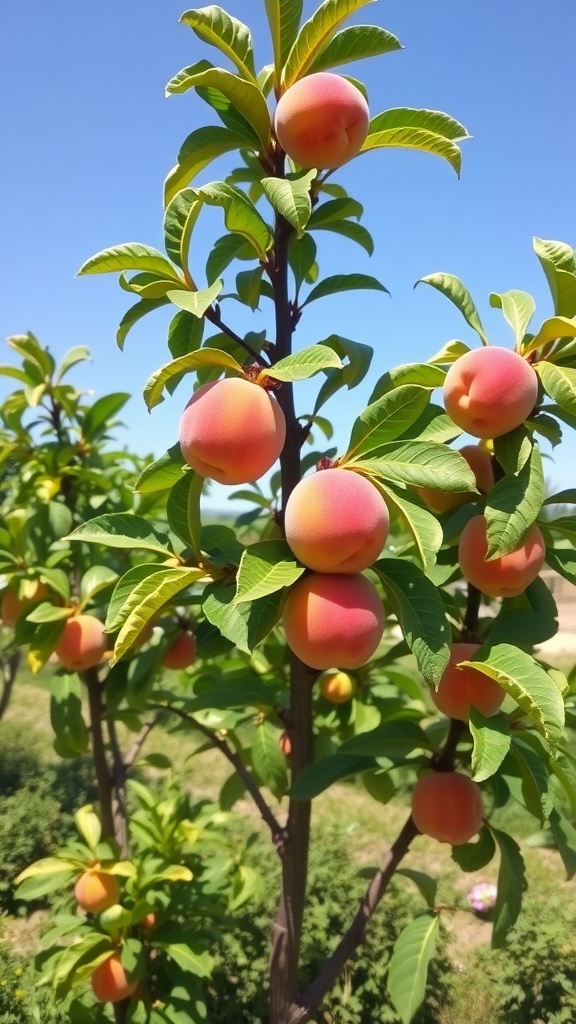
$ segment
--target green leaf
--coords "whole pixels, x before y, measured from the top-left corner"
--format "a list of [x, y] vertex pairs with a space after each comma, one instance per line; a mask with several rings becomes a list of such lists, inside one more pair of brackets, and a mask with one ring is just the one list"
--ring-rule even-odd
[[501, 557], [517, 549], [527, 532], [536, 521], [540, 513], [545, 494], [545, 486], [541, 455], [538, 446], [534, 445], [529, 459], [517, 475], [507, 476], [498, 482], [488, 495], [484, 514], [487, 522], [487, 531], [488, 545], [486, 556], [487, 561]]
[[459, 310], [470, 327], [474, 329], [481, 339], [484, 345], [489, 344], [488, 339], [481, 323], [479, 315], [471, 296], [464, 284], [454, 275], [443, 273], [435, 273], [422, 278], [415, 284], [425, 283], [430, 285], [448, 298]]
[[393, 108], [383, 112], [371, 120], [367, 137], [360, 151], [362, 153], [385, 147], [408, 148], [440, 156], [450, 164], [459, 176], [461, 168], [461, 152], [455, 141], [469, 137], [464, 127], [447, 115], [437, 111], [408, 108]]
[[561, 815], [555, 809], [550, 813], [549, 823], [551, 831], [566, 871], [567, 880], [571, 880], [576, 873], [576, 830], [572, 824], [565, 817]]
[[477, 841], [473, 843], [467, 843], [452, 847], [451, 852], [452, 858], [463, 871], [470, 872], [475, 872], [480, 870], [492, 860], [497, 849], [491, 832], [487, 826], [483, 825], [480, 831]]
[[576, 415], [576, 369], [559, 366], [547, 361], [540, 361], [535, 364], [534, 368], [540, 377], [545, 391], [561, 408], [572, 415]]
[[576, 585], [576, 551], [569, 549], [546, 547], [546, 564], [557, 572], [571, 583]]
[[[513, 765], [514, 773], [519, 775], [521, 780], [521, 796], [528, 811], [532, 814], [543, 824], [548, 817], [553, 806], [552, 799], [549, 789], [549, 770], [536, 751], [526, 744], [514, 738], [510, 751], [510, 756], [504, 763], [502, 775], [508, 776], [506, 761]], [[509, 785], [511, 779], [507, 778]]]
[[498, 308], [502, 310], [505, 319], [512, 329], [517, 346], [520, 346], [536, 308], [535, 300], [528, 292], [514, 290], [503, 293], [491, 293], [489, 297], [490, 305], [494, 308]]
[[432, 515], [420, 499], [406, 491], [395, 486], [389, 481], [383, 484], [378, 481], [373, 480], [385, 499], [389, 507], [400, 515], [404, 525], [411, 536], [419, 559], [425, 572], [429, 571], [436, 562], [436, 556], [442, 544], [443, 538], [442, 528], [436, 516]]
[[271, 230], [254, 205], [242, 191], [224, 182], [211, 182], [197, 189], [189, 190], [196, 198], [209, 206], [221, 207], [224, 212], [225, 225], [228, 231], [239, 234], [249, 242], [260, 259], [264, 258], [273, 241]]
[[194, 548], [198, 559], [200, 554], [198, 546], [199, 542], [198, 532], [195, 541], [191, 535], [189, 519], [189, 505], [191, 485], [195, 482], [201, 494], [204, 479], [193, 472], [181, 477], [172, 487], [168, 496], [166, 510], [168, 521], [171, 528], [187, 547]]
[[514, 644], [520, 647], [532, 647], [536, 644], [544, 643], [558, 632], [558, 622], [553, 616], [545, 616], [542, 612], [532, 611], [527, 607], [515, 608], [509, 608], [503, 607], [494, 620], [489, 631], [489, 642], [494, 645], [503, 642]]
[[431, 750], [430, 742], [422, 729], [415, 721], [408, 719], [399, 719], [383, 723], [369, 731], [360, 733], [342, 743], [336, 756], [359, 755], [381, 759], [386, 759], [390, 765], [404, 762], [416, 749]]
[[533, 447], [533, 440], [531, 434], [523, 424], [514, 430], [494, 439], [494, 453], [497, 460], [508, 475], [518, 475], [532, 454]]
[[222, 69], [214, 67], [208, 62], [204, 60], [182, 70], [169, 82], [166, 88], [167, 95], [185, 92], [192, 88], [204, 87], [213, 88], [222, 93], [255, 131], [261, 144], [263, 151], [267, 150], [271, 132], [271, 120], [266, 100], [257, 85]]
[[167, 207], [180, 190], [191, 183], [213, 160], [226, 153], [236, 150], [249, 148], [254, 145], [254, 141], [239, 132], [223, 126], [216, 125], [198, 128], [187, 137], [178, 155], [178, 162], [168, 175], [164, 185], [164, 202]]
[[106, 632], [111, 633], [116, 632], [124, 620], [123, 609], [136, 586], [150, 575], [158, 572], [161, 568], [160, 563], [139, 564], [126, 572], [119, 580], [110, 599], [106, 622]]
[[499, 714], [486, 719], [475, 707], [471, 707], [469, 724], [474, 746], [472, 754], [472, 777], [477, 783], [486, 780], [497, 772], [510, 748], [511, 740], [510, 728], [504, 715]]
[[474, 655], [474, 659], [462, 663], [473, 668], [498, 682], [530, 718], [538, 731], [553, 744], [561, 738], [564, 724], [564, 706], [560, 692], [543, 668], [528, 654], [509, 644], [504, 643], [493, 646], [485, 645]]
[[412, 363], [402, 365], [386, 372], [376, 383], [369, 400], [370, 405], [391, 391], [405, 385], [414, 385], [432, 390], [443, 386], [446, 375], [446, 371], [437, 366], [426, 363]]
[[402, 385], [371, 404], [362, 412], [353, 425], [349, 444], [344, 460], [356, 459], [376, 450], [386, 443], [394, 440], [416, 421], [428, 404], [430, 397], [428, 389], [415, 385]]
[[80, 862], [76, 859], [72, 860], [63, 856], [56, 855], [41, 859], [28, 866], [19, 874], [15, 880], [15, 884], [19, 885], [27, 879], [53, 875], [57, 874], [61, 875], [64, 871], [68, 872], [77, 870]]
[[199, 318], [201, 318], [207, 310], [217, 298], [222, 290], [223, 284], [220, 280], [214, 283], [205, 289], [198, 291], [185, 290], [181, 289], [168, 291], [166, 295], [169, 300], [180, 309], [186, 311]]
[[244, 271], [237, 274], [236, 279], [236, 285], [237, 297], [254, 311], [258, 308], [261, 296], [263, 272], [264, 268], [260, 266], [248, 271]]
[[169, 539], [166, 535], [155, 530], [145, 518], [127, 513], [112, 513], [97, 517], [77, 527], [65, 540], [97, 544], [108, 547], [129, 549], [133, 548], [156, 551], [166, 557], [175, 557], [170, 545]]
[[339, 221], [330, 221], [325, 224], [318, 225], [317, 229], [327, 230], [336, 233], [353, 241], [360, 245], [371, 256], [374, 251], [374, 243], [371, 235], [366, 228], [359, 224], [348, 220], [343, 220]]
[[185, 463], [179, 442], [158, 459], [148, 464], [141, 473], [134, 486], [134, 490], [139, 493], [153, 493], [171, 488], [182, 476], [185, 467]]
[[194, 583], [206, 577], [203, 569], [181, 567], [176, 568], [160, 567], [157, 572], [149, 574], [137, 584], [124, 604], [118, 617], [122, 623], [114, 648], [114, 657], [110, 664], [114, 665], [132, 646], [148, 623], [167, 602]]
[[42, 602], [35, 607], [26, 617], [26, 622], [36, 623], [40, 624], [50, 622], [56, 622], [70, 617], [71, 613], [70, 608], [64, 608], [53, 605], [51, 602]]
[[185, 702], [185, 709], [191, 715], [203, 710], [228, 710], [242, 708], [255, 708], [262, 711], [271, 709], [274, 705], [275, 695], [273, 690], [250, 676], [236, 676], [228, 685], [218, 685]]
[[[528, 354], [543, 348], [561, 338], [576, 338], [576, 317], [571, 319], [559, 316], [555, 316], [544, 321], [537, 335], [533, 337], [527, 345], [523, 346], [522, 353], [525, 357]], [[539, 364], [535, 364], [535, 369], [538, 369]]]
[[99, 593], [116, 583], [119, 577], [116, 571], [104, 565], [94, 565], [89, 568], [81, 579], [80, 592], [83, 604], [94, 598]]
[[125, 341], [129, 332], [137, 322], [149, 313], [169, 303], [169, 299], [165, 296], [157, 299], [141, 299], [127, 310], [119, 324], [116, 336], [117, 344], [120, 350], [123, 350]]
[[147, 382], [144, 389], [144, 399], [149, 410], [164, 401], [163, 391], [169, 381], [178, 375], [204, 367], [217, 366], [230, 370], [239, 375], [243, 374], [242, 367], [233, 357], [223, 350], [207, 347], [182, 356], [163, 366], [152, 375]]
[[333, 349], [340, 357], [348, 360], [341, 370], [326, 370], [326, 379], [318, 393], [313, 412], [314, 417], [324, 403], [337, 392], [340, 388], [345, 386], [349, 390], [357, 386], [365, 377], [369, 370], [374, 353], [371, 347], [363, 344], [351, 341], [338, 335], [332, 335], [319, 343]]
[[428, 968], [435, 951], [440, 925], [439, 915], [432, 912], [428, 912], [413, 919], [403, 930], [395, 943], [389, 965], [388, 984], [388, 994], [403, 1024], [410, 1024], [425, 997]]
[[58, 385], [68, 371], [74, 366], [83, 361], [90, 361], [90, 350], [85, 346], [76, 346], [67, 351], [61, 363], [57, 374], [55, 378], [55, 385]]
[[285, 90], [306, 74], [340, 27], [349, 16], [367, 4], [371, 0], [324, 0], [311, 17], [301, 28], [287, 56], [282, 75], [282, 85]]
[[335, 368], [342, 369], [342, 364], [338, 355], [333, 349], [321, 343], [293, 353], [276, 363], [270, 368], [266, 367], [263, 374], [274, 379], [282, 381], [297, 381], [307, 379], [324, 369]]
[[252, 544], [243, 553], [237, 577], [236, 603], [253, 601], [291, 585], [304, 573], [305, 568], [298, 564], [286, 541], [282, 540], [269, 540]]
[[280, 731], [271, 725], [267, 720], [257, 725], [250, 748], [253, 769], [262, 785], [266, 785], [277, 799], [281, 799], [288, 789], [288, 776], [286, 760], [279, 747]]
[[265, 194], [274, 209], [296, 230], [298, 239], [302, 237], [311, 213], [311, 185], [317, 176], [317, 171], [314, 169], [302, 171], [287, 178], [265, 177], [261, 178], [261, 184]]
[[289, 264], [294, 276], [297, 291], [298, 291], [308, 275], [316, 260], [317, 249], [315, 241], [310, 234], [304, 233], [300, 239], [293, 233], [291, 233], [289, 245], [288, 258]]
[[213, 960], [208, 950], [205, 949], [201, 939], [187, 938], [187, 942], [175, 943], [166, 943], [158, 942], [155, 938], [155, 944], [164, 950], [167, 955], [183, 970], [196, 976], [207, 978], [211, 976], [213, 969]]
[[354, 61], [389, 53], [403, 48], [396, 36], [380, 27], [373, 25], [361, 25], [347, 28], [335, 35], [330, 42], [320, 53], [309, 69], [309, 73], [314, 73]]
[[188, 255], [191, 235], [202, 207], [193, 190], [184, 188], [176, 194], [167, 207], [164, 218], [164, 230], [166, 251], [173, 262], [184, 270], [188, 270]]
[[89, 747], [89, 734], [82, 715], [82, 693], [80, 681], [75, 674], [59, 674], [52, 677], [50, 681], [51, 698], [50, 711], [51, 724], [55, 734], [54, 746], [60, 757], [74, 757], [86, 753]]
[[200, 39], [217, 48], [234, 63], [241, 77], [256, 84], [256, 77], [252, 38], [250, 31], [247, 26], [216, 5], [211, 5], [207, 7], [186, 12], [181, 16], [180, 21], [190, 26]]
[[236, 589], [235, 584], [225, 586], [221, 585], [210, 585], [206, 587], [202, 607], [208, 621], [218, 628], [221, 634], [237, 646], [240, 650], [250, 654], [255, 647], [266, 637], [278, 622], [281, 615], [282, 591], [278, 591], [256, 601], [237, 605], [235, 601]]
[[92, 440], [100, 436], [110, 428], [112, 419], [124, 406], [132, 396], [128, 393], [113, 393], [96, 400], [91, 407], [87, 409], [82, 422], [82, 431], [85, 438]]
[[377, 290], [389, 294], [388, 289], [375, 278], [369, 275], [357, 273], [351, 274], [338, 274], [326, 278], [314, 287], [300, 307], [302, 309], [311, 302], [323, 297], [351, 290]]
[[287, 56], [297, 36], [303, 9], [303, 0], [264, 0], [273, 46], [276, 84], [280, 82], [281, 73]]
[[493, 913], [492, 948], [503, 948], [507, 934], [518, 918], [521, 908], [525, 877], [525, 865], [518, 845], [513, 838], [506, 833], [491, 827], [491, 832], [499, 848], [500, 854], [500, 865], [498, 877], [498, 893]]
[[404, 636], [418, 663], [419, 668], [426, 680], [438, 683], [448, 663], [450, 635], [443, 602], [436, 588], [417, 566], [403, 559], [395, 558], [382, 558], [372, 567], [380, 578], [396, 613]]
[[100, 252], [85, 262], [78, 272], [77, 276], [83, 275], [133, 270], [150, 271], [159, 275], [164, 278], [173, 280], [179, 284], [183, 283], [173, 265], [156, 249], [136, 243], [129, 243], [107, 249]]
[[74, 816], [74, 820], [79, 833], [90, 850], [94, 851], [100, 842], [102, 835], [102, 829], [99, 817], [94, 811], [93, 806], [89, 804], [82, 807], [78, 810]]
[[574, 249], [566, 243], [542, 239], [535, 237], [533, 241], [533, 246], [546, 275], [554, 304], [555, 313], [561, 316], [572, 317], [576, 316], [576, 254]]
[[234, 259], [251, 260], [255, 258], [253, 246], [243, 236], [236, 234], [227, 234], [218, 239], [214, 244], [206, 262], [206, 276], [210, 283], [220, 276]]
[[459, 452], [444, 445], [433, 441], [424, 442], [410, 440], [389, 443], [381, 446], [366, 459], [362, 455], [347, 463], [351, 467], [370, 476], [414, 486], [428, 486], [451, 493], [467, 493], [476, 491], [475, 477], [469, 465]]
[[407, 868], [399, 868], [396, 873], [413, 881], [430, 908], [433, 909], [436, 903], [437, 887], [437, 881], [425, 873]]
[[372, 771], [379, 765], [375, 758], [358, 754], [344, 754], [339, 753], [322, 759], [304, 768], [290, 790], [290, 796], [297, 800], [312, 800], [338, 781], [368, 771]]
[[52, 892], [62, 889], [69, 888], [70, 884], [74, 877], [75, 872], [65, 870], [58, 873], [47, 875], [43, 875], [32, 878], [25, 879], [18, 888], [16, 895], [19, 900], [36, 900]]
[[323, 228], [334, 222], [339, 222], [346, 218], [354, 217], [359, 220], [363, 213], [364, 208], [361, 203], [350, 197], [341, 197], [332, 199], [315, 206], [310, 218], [308, 225], [308, 230]]

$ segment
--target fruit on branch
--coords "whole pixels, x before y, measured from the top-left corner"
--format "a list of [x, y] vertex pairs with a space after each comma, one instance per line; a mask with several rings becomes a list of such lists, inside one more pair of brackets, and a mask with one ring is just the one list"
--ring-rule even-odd
[[107, 650], [108, 638], [105, 633], [103, 623], [94, 616], [86, 614], [78, 614], [66, 620], [64, 629], [55, 648], [55, 652], [61, 664], [70, 671], [83, 671], [96, 666], [102, 661]]
[[[478, 490], [485, 494], [489, 494], [495, 483], [492, 459], [488, 451], [478, 445], [468, 445], [460, 449], [460, 453], [474, 473]], [[451, 493], [428, 487], [417, 488], [417, 492], [431, 510], [437, 513], [443, 513], [470, 501], [478, 500], [478, 496], [471, 492]]]
[[334, 667], [357, 668], [366, 663], [375, 652], [381, 639], [385, 622], [384, 608], [376, 587], [361, 574], [318, 574], [314, 573], [300, 579], [290, 588], [283, 615], [283, 621], [288, 645], [297, 657], [312, 668], [323, 670]]
[[276, 400], [257, 384], [241, 377], [232, 377], [203, 385], [197, 390], [186, 407], [180, 421], [179, 438], [184, 460], [200, 475], [226, 485], [236, 485], [257, 480], [271, 468], [279, 456], [285, 442], [286, 426], [284, 415]]
[[278, 741], [278, 745], [281, 752], [287, 758], [291, 756], [292, 746], [290, 737], [285, 730], [280, 736]]
[[162, 663], [164, 668], [175, 670], [183, 670], [194, 664], [196, 660], [196, 640], [194, 635], [188, 631], [181, 631], [163, 656]]
[[97, 870], [91, 869], [84, 873], [76, 883], [74, 893], [79, 906], [88, 913], [100, 913], [118, 903], [120, 896], [120, 887], [117, 878]]
[[150, 912], [143, 917], [140, 922], [141, 926], [148, 931], [152, 931], [157, 923], [157, 918], [155, 912]]
[[289, 88], [280, 98], [275, 112], [275, 129], [280, 145], [290, 158], [305, 168], [330, 169], [339, 167], [354, 157], [360, 150], [368, 133], [370, 118], [368, 105], [361, 91], [340, 75], [320, 71], [302, 78]]
[[489, 561], [485, 560], [488, 547], [486, 519], [481, 514], [472, 518], [467, 524], [461, 534], [458, 551], [459, 564], [464, 578], [483, 593], [493, 597], [514, 597], [520, 595], [539, 574], [545, 561], [545, 543], [541, 532], [537, 526], [533, 526], [525, 536], [517, 549], [507, 554]]
[[118, 954], [112, 954], [109, 958], [97, 967], [91, 977], [92, 991], [97, 1001], [104, 1003], [108, 1002], [115, 1003], [129, 998], [135, 991], [139, 982], [129, 982]]
[[36, 586], [26, 599], [21, 600], [16, 591], [10, 587], [5, 592], [0, 605], [0, 619], [5, 627], [13, 627], [24, 611], [30, 608], [35, 602], [39, 601], [46, 596], [47, 592], [46, 588], [40, 581], [36, 581]]
[[449, 662], [442, 676], [437, 691], [432, 690], [431, 695], [436, 707], [447, 716], [466, 722], [469, 718], [471, 705], [486, 717], [490, 717], [498, 712], [506, 695], [504, 689], [491, 679], [479, 671], [468, 667], [457, 668], [459, 662], [474, 660], [474, 656], [480, 645], [467, 643], [457, 643], [452, 645]]
[[467, 842], [481, 829], [483, 817], [483, 808], [481, 792], [479, 786], [466, 776], [457, 772], [445, 772], [431, 771], [417, 780], [412, 796], [412, 815], [415, 825], [421, 833], [437, 840], [456, 846]]
[[377, 488], [365, 477], [347, 469], [332, 468], [321, 470], [299, 482], [290, 495], [286, 506], [284, 527], [287, 541], [297, 558], [310, 569], [325, 573], [357, 573], [369, 567], [380, 555], [388, 535], [389, 515], [387, 507]]
[[349, 702], [355, 694], [356, 690], [356, 686], [354, 681], [347, 673], [341, 672], [330, 672], [323, 676], [320, 682], [320, 690], [322, 697], [332, 703], [338, 704]]
[[508, 349], [489, 346], [471, 351], [457, 359], [449, 369], [444, 382], [444, 400], [446, 411], [452, 420], [465, 431], [479, 438], [495, 438], [513, 430], [524, 422], [536, 405], [538, 394], [538, 378], [532, 366], [518, 354]]

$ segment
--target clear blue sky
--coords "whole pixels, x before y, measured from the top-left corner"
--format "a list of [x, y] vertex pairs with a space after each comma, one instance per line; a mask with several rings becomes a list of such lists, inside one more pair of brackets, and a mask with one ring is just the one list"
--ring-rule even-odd
[[[378, 23], [398, 35], [406, 50], [347, 68], [368, 84], [372, 114], [391, 106], [420, 106], [446, 110], [464, 123], [474, 138], [465, 143], [462, 180], [439, 158], [407, 151], [381, 151], [363, 158], [335, 175], [365, 206], [364, 222], [375, 236], [376, 252], [372, 260], [356, 246], [329, 233], [318, 235], [321, 272], [362, 270], [381, 278], [393, 296], [360, 292], [314, 302], [298, 328], [296, 343], [303, 347], [336, 332], [375, 347], [373, 378], [398, 363], [427, 358], [451, 337], [478, 343], [455, 309], [432, 289], [411, 287], [420, 276], [440, 270], [458, 274], [471, 289], [493, 343], [512, 346], [512, 336], [498, 312], [488, 308], [488, 292], [522, 288], [535, 294], [540, 320], [552, 312], [545, 281], [531, 246], [532, 235], [575, 242], [576, 148], [573, 72], [576, 7], [573, 0], [410, 0], [380, 0], [363, 8], [352, 21]], [[135, 394], [126, 411], [127, 443], [136, 451], [160, 453], [176, 440], [179, 415], [190, 393], [185, 385], [149, 416], [140, 395], [148, 374], [169, 359], [164, 310], [151, 315], [129, 335], [124, 354], [115, 347], [115, 329], [130, 300], [112, 276], [73, 278], [83, 261], [101, 248], [136, 240], [162, 248], [162, 182], [188, 132], [215, 119], [194, 93], [165, 100], [163, 87], [173, 73], [203, 57], [227, 67], [216, 50], [204, 46], [178, 18], [186, 8], [183, 0], [102, 0], [95, 6], [72, 0], [21, 0], [0, 5], [0, 87], [3, 97], [2, 136], [0, 336], [31, 330], [58, 356], [79, 342], [90, 346], [94, 361], [75, 378], [98, 394], [125, 389]], [[227, 9], [252, 25], [260, 66], [271, 59], [262, 0], [228, 0]], [[368, 384], [325, 407], [338, 421], [337, 439], [343, 451], [351, 423], [371, 390]], [[267, 327], [266, 305], [253, 316], [235, 302], [224, 305], [225, 316], [237, 330]], [[195, 236], [195, 266], [203, 269], [210, 241], [224, 230], [216, 212]], [[568, 485], [573, 462], [566, 450], [547, 471], [553, 482]], [[198, 179], [198, 183], [222, 177], [231, 165], [222, 158]], [[299, 412], [309, 411], [313, 390], [308, 383], [298, 394]]]

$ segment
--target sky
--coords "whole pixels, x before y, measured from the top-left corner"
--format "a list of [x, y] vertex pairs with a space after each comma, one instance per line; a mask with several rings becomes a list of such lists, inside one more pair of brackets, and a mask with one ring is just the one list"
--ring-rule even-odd
[[[431, 288], [413, 285], [422, 276], [440, 270], [458, 275], [471, 291], [492, 343], [512, 347], [513, 338], [499, 311], [489, 308], [488, 293], [518, 288], [531, 292], [537, 301], [536, 325], [553, 312], [545, 279], [531, 246], [533, 235], [576, 243], [576, 131], [572, 67], [576, 22], [575, 0], [486, 0], [482, 4], [451, 0], [378, 0], [361, 9], [349, 24], [376, 23], [396, 34], [406, 49], [341, 69], [367, 82], [372, 115], [395, 105], [446, 110], [465, 125], [473, 138], [464, 142], [461, 179], [440, 158], [411, 151], [382, 150], [353, 162], [332, 176], [365, 205], [362, 221], [373, 233], [376, 249], [372, 259], [351, 242], [327, 232], [317, 234], [321, 275], [359, 271], [377, 276], [392, 293], [354, 292], [317, 301], [307, 308], [295, 336], [295, 347], [305, 347], [335, 332], [375, 349], [370, 377], [360, 388], [334, 398], [323, 410], [336, 421], [336, 443], [343, 454], [354, 417], [361, 411], [378, 376], [395, 365], [427, 359], [453, 337], [475, 346], [480, 342], [451, 304]], [[148, 316], [129, 334], [123, 353], [115, 346], [116, 327], [132, 298], [118, 287], [116, 275], [75, 278], [81, 264], [100, 249], [134, 240], [162, 249], [162, 185], [186, 136], [198, 126], [219, 122], [194, 92], [165, 99], [164, 85], [178, 70], [203, 58], [230, 68], [220, 52], [205, 45], [178, 19], [186, 8], [182, 0], [102, 0], [95, 6], [72, 0], [0, 2], [0, 152], [0, 339], [31, 329], [58, 359], [73, 345], [87, 344], [93, 360], [69, 379], [98, 396], [113, 391], [132, 391], [118, 439], [140, 454], [159, 455], [177, 440], [178, 420], [192, 389], [186, 383], [149, 415], [141, 395], [148, 375], [171, 358], [166, 343], [169, 316], [163, 309]], [[263, 0], [227, 0], [226, 9], [252, 27], [258, 67], [271, 60]], [[193, 236], [192, 272], [201, 279], [211, 242], [225, 230], [219, 212], [210, 210]], [[223, 307], [223, 316], [237, 332], [271, 327], [269, 302], [253, 315], [231, 299]], [[573, 486], [573, 437], [567, 429], [566, 442], [547, 465], [547, 476], [557, 486]], [[309, 412], [322, 377], [296, 387], [297, 412]], [[233, 164], [221, 157], [194, 184], [223, 178]], [[211, 500], [221, 502], [229, 491], [216, 489]], [[13, 383], [0, 379], [0, 398]], [[5, 346], [0, 362], [14, 362]], [[317, 5], [305, 2], [307, 17]]]

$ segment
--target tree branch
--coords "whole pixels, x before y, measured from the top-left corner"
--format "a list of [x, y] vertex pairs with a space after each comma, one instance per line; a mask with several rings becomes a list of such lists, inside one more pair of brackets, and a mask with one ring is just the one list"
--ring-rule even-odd
[[115, 833], [113, 809], [113, 788], [111, 774], [109, 768], [102, 726], [103, 711], [101, 686], [97, 670], [91, 667], [80, 674], [87, 688], [93, 756], [97, 783], [98, 797], [103, 835], [104, 839], [115, 838]]
[[115, 723], [112, 718], [107, 718], [107, 726], [113, 760], [113, 784], [115, 792], [115, 797], [113, 801], [113, 811], [116, 837], [120, 845], [123, 859], [129, 858], [129, 840], [126, 783], [127, 777], [126, 767], [117, 737]]
[[[223, 322], [221, 318], [219, 305], [217, 303], [214, 307], [210, 307], [206, 310], [204, 315], [206, 319], [228, 336], [244, 349], [259, 365], [263, 363], [263, 356], [250, 346], [246, 341]], [[263, 364], [266, 366], [270, 366], [270, 362], [266, 359]]]
[[124, 766], [126, 774], [129, 773], [138, 757], [150, 733], [158, 723], [161, 717], [160, 711], [151, 720], [144, 724], [124, 758]]

